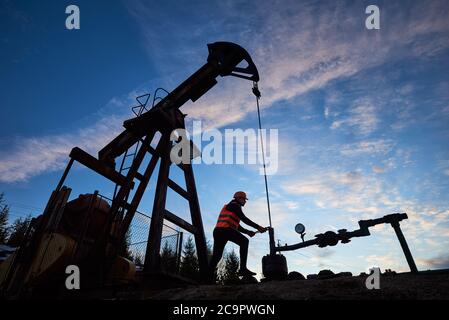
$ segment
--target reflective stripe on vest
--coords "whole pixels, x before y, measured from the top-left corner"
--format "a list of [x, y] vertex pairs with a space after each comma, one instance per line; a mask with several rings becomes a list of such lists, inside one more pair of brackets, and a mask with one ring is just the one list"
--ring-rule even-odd
[[240, 219], [235, 213], [228, 210], [226, 208], [227, 204], [226, 206], [225, 204], [221, 211], [216, 225], [217, 228], [230, 228], [237, 229], [239, 225], [240, 221]]

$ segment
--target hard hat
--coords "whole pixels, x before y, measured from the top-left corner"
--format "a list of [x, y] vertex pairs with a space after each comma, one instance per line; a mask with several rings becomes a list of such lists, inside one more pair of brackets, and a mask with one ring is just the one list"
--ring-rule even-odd
[[246, 193], [242, 191], [237, 191], [239, 192], [235, 192], [233, 197], [236, 198], [243, 198], [247, 200], [248, 200]]

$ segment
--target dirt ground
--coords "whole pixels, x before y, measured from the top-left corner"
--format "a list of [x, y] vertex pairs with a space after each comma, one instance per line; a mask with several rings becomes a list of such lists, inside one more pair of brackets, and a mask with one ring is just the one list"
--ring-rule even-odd
[[229, 286], [213, 285], [199, 285], [165, 290], [155, 293], [148, 293], [144, 298], [158, 300], [283, 300], [345, 300], [349, 299], [366, 300], [378, 299], [383, 300], [396, 300], [415, 299], [422, 300], [449, 299], [449, 274], [425, 274], [413, 275], [409, 273], [380, 276], [380, 289], [368, 290], [365, 285], [366, 277], [349, 277], [321, 280], [316, 279], [312, 280], [270, 281], [253, 284]]

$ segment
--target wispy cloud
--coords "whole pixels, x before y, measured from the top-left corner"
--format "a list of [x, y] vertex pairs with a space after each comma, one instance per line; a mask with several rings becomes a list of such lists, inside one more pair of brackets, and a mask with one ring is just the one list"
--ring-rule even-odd
[[44, 172], [48, 172], [60, 170], [67, 164], [70, 151], [73, 147], [78, 146], [94, 155], [99, 151], [98, 146], [104, 146], [116, 135], [120, 132], [122, 120], [114, 116], [110, 116], [100, 120], [92, 126], [81, 129], [75, 133], [59, 135], [20, 139], [13, 148], [5, 152], [0, 153], [0, 182], [9, 182], [24, 181], [32, 177], [38, 175]]
[[[448, 47], [447, 38], [449, 27], [447, 22], [448, 8], [443, 1], [432, 1], [409, 4], [410, 8], [406, 15], [396, 8], [398, 4], [386, 4], [384, 10], [390, 14], [388, 24], [378, 33], [369, 32], [363, 27], [364, 11], [360, 5], [347, 6], [343, 3], [331, 2], [319, 6], [314, 2], [283, 1], [272, 10], [273, 2], [262, 2], [255, 6], [246, 6], [238, 2], [228, 2], [214, 5], [198, 4], [193, 8], [185, 9], [165, 3], [151, 3], [135, 0], [127, 4], [128, 10], [138, 23], [142, 31], [144, 45], [151, 60], [157, 62], [165, 83], [174, 86], [185, 78], [191, 70], [180, 70], [179, 65], [200, 65], [206, 54], [204, 43], [224, 39], [238, 42], [248, 49], [260, 69], [263, 98], [262, 108], [269, 108], [281, 100], [288, 100], [303, 94], [323, 87], [333, 81], [351, 76], [389, 61], [421, 56], [426, 54], [433, 55]], [[62, 133], [58, 136], [25, 138], [24, 145], [35, 148], [33, 160], [26, 155], [26, 148], [18, 145], [4, 151], [0, 156], [1, 180], [9, 182], [23, 180], [40, 173], [61, 167], [62, 156], [74, 145], [87, 145], [93, 150], [98, 151], [106, 140], [111, 138], [115, 129], [104, 129], [104, 138], [88, 139], [82, 132], [96, 131], [98, 125], [100, 134], [105, 123], [110, 122], [106, 116], [93, 125], [72, 133]], [[185, 110], [192, 119], [202, 119], [211, 127], [222, 127], [241, 120], [254, 111], [254, 98], [250, 93], [250, 83], [235, 79], [231, 81], [220, 79], [220, 90], [214, 89], [196, 103], [185, 105]], [[326, 116], [333, 120], [331, 126], [337, 130], [346, 128], [367, 135], [375, 131], [379, 124], [376, 103], [367, 99], [354, 102], [347, 113], [333, 115], [332, 108], [326, 110]], [[168, 12], [178, 14], [178, 18], [190, 16], [185, 20], [167, 17]], [[21, 166], [12, 159], [21, 159]], [[41, 164], [37, 165], [35, 159], [41, 159]], [[206, 12], [215, 18], [210, 19]]]
[[352, 130], [361, 135], [366, 135], [371, 133], [376, 130], [379, 120], [377, 115], [375, 106], [369, 101], [365, 99], [364, 101], [360, 101], [355, 104], [349, 111], [347, 115], [337, 120], [334, 120], [331, 126], [332, 129], [341, 129], [342, 127], [346, 127]]
[[437, 269], [442, 269], [449, 268], [449, 255], [441, 255], [428, 259], [420, 259], [418, 262], [422, 265], [428, 268]]
[[[288, 181], [283, 184], [283, 189], [287, 192], [300, 196], [309, 196], [314, 202], [317, 207], [331, 209], [341, 209], [347, 212], [351, 217], [351, 213], [359, 217], [368, 215], [381, 214], [384, 205], [387, 199], [381, 197], [382, 193], [381, 182], [373, 177], [364, 175], [361, 171], [344, 172], [319, 170], [313, 172], [313, 175], [299, 178], [297, 181]], [[383, 206], [375, 205], [376, 202]]]
[[[442, 245], [443, 241], [448, 238], [447, 225], [449, 218], [449, 210], [443, 205], [437, 205], [412, 197], [403, 194], [397, 184], [392, 184], [382, 176], [375, 175], [360, 171], [351, 172], [326, 170], [316, 167], [313, 171], [309, 170], [307, 175], [288, 179], [282, 185], [287, 194], [300, 203], [308, 203], [312, 202], [315, 208], [333, 213], [332, 221], [339, 221], [345, 224], [354, 223], [362, 219], [370, 219], [394, 212], [407, 212], [409, 219], [401, 224], [407, 239], [418, 259], [429, 250], [429, 244], [422, 240], [437, 241]], [[400, 257], [377, 255], [369, 257], [368, 262], [401, 270], [406, 267]], [[377, 228], [376, 233], [386, 238], [392, 236], [392, 228]], [[303, 205], [301, 209], [303, 213], [315, 209]], [[420, 192], [430, 192], [429, 188], [423, 185]]]
[[440, 160], [438, 166], [438, 167], [440, 171], [444, 175], [449, 176], [449, 160]]
[[121, 96], [112, 97], [109, 102], [93, 114], [93, 123], [87, 125], [73, 132], [66, 132], [58, 134], [34, 137], [24, 137], [6, 138], [11, 146], [0, 153], [0, 182], [10, 183], [24, 181], [43, 173], [57, 171], [63, 169], [68, 161], [68, 155], [73, 147], [78, 146], [92, 155], [96, 156], [99, 150], [105, 146], [123, 130], [122, 124], [125, 120], [134, 116], [129, 107], [137, 105], [135, 98], [145, 92], [145, 88], [147, 84], [143, 84], [134, 90]]
[[[447, 8], [442, 1], [416, 5], [411, 5], [410, 16], [405, 16], [397, 11], [396, 5], [390, 3], [384, 10], [390, 14], [389, 26], [377, 34], [368, 32], [362, 25], [365, 17], [363, 8], [359, 6], [346, 6], [341, 3], [333, 3], [320, 4], [319, 11], [315, 2], [282, 1], [273, 11], [271, 2], [262, 2], [252, 8], [250, 16], [240, 2], [227, 3], [218, 7], [214, 6], [207, 12], [213, 16], [218, 14], [211, 27], [195, 14], [191, 15], [193, 22], [173, 26], [165, 19], [161, 20], [176, 37], [176, 30], [182, 25], [197, 30], [189, 36], [184, 33], [180, 43], [191, 42], [200, 46], [199, 35], [212, 39], [221, 30], [233, 40], [244, 45], [248, 49], [259, 68], [263, 93], [263, 107], [268, 108], [278, 101], [291, 99], [307, 92], [321, 88], [331, 81], [353, 75], [363, 70], [377, 66], [389, 61], [421, 56], [423, 51], [415, 52], [408, 47], [418, 47], [426, 35], [436, 39], [445, 38], [449, 28], [445, 16]], [[189, 114], [207, 121], [211, 121], [214, 126], [221, 126], [241, 120], [249, 113], [253, 113], [253, 98], [249, 97], [249, 90], [227, 83], [219, 91], [205, 97], [189, 108]], [[352, 127], [362, 134], [367, 134], [375, 130], [379, 120], [376, 115], [376, 107], [371, 101], [359, 101], [345, 118], [335, 120], [332, 126], [340, 128], [344, 126]], [[139, 22], [148, 47], [149, 56], [153, 59], [160, 51], [160, 46], [165, 41], [157, 41], [161, 36], [153, 20], [145, 19], [144, 10], [158, 9], [141, 1], [132, 1], [129, 6]], [[198, 61], [198, 56], [204, 55], [201, 49], [189, 51], [185, 48], [181, 48], [181, 56]], [[445, 41], [428, 42], [425, 50], [434, 51], [436, 47], [441, 48]], [[171, 57], [178, 59], [180, 51], [176, 50], [176, 54], [164, 51], [165, 60]], [[194, 11], [200, 12], [206, 8], [200, 6]], [[236, 19], [241, 22], [237, 25], [231, 23]]]
[[381, 139], [376, 140], [367, 140], [352, 144], [347, 144], [342, 146], [340, 152], [345, 156], [350, 156], [371, 155], [385, 155], [389, 153], [393, 149], [394, 145], [393, 141], [389, 140]]
[[388, 254], [384, 255], [370, 255], [365, 258], [367, 265], [366, 264], [367, 269], [371, 268], [372, 267], [378, 267], [384, 270], [387, 269], [391, 269], [395, 271], [403, 272], [407, 271], [407, 267], [402, 263], [401, 264], [402, 261], [392, 254]]

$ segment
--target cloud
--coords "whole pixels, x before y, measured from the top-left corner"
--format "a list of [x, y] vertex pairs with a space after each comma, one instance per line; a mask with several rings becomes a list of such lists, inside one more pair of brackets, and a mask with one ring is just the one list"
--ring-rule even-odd
[[[382, 174], [390, 171], [396, 168], [396, 159], [394, 156], [386, 159], [383, 159], [380, 164], [372, 166], [372, 171], [377, 174]], [[404, 164], [408, 161], [404, 159]]]
[[354, 106], [349, 110], [348, 114], [340, 119], [334, 121], [331, 125], [331, 129], [338, 129], [347, 128], [350, 130], [352, 130], [361, 135], [367, 135], [375, 131], [380, 120], [379, 120], [375, 106], [368, 100], [364, 99], [365, 100], [356, 102]]
[[372, 170], [374, 171], [372, 172], [379, 173], [384, 173], [386, 172], [385, 168], [384, 168], [377, 166], [373, 166]]
[[25, 181], [42, 173], [58, 171], [64, 168], [68, 161], [70, 152], [73, 147], [77, 146], [96, 157], [99, 150], [105, 146], [114, 138], [123, 131], [122, 123], [135, 115], [131, 113], [130, 106], [138, 105], [135, 98], [145, 92], [147, 84], [143, 84], [131, 92], [120, 96], [112, 97], [109, 102], [97, 111], [90, 118], [94, 119], [92, 124], [85, 125], [83, 128], [71, 132], [37, 137], [18, 137], [9, 139], [10, 148], [0, 152], [0, 182], [11, 183]]
[[[183, 57], [184, 61], [201, 61], [204, 51], [200, 39], [212, 39], [216, 36], [229, 35], [231, 40], [241, 43], [250, 53], [258, 66], [261, 76], [262, 108], [270, 108], [275, 102], [291, 99], [307, 92], [318, 89], [337, 79], [346, 78], [364, 70], [395, 60], [422, 56], [424, 51], [434, 52], [436, 48], [444, 48], [445, 42], [437, 39], [445, 39], [449, 26], [446, 21], [447, 6], [442, 1], [412, 4], [408, 16], [403, 15], [395, 4], [387, 4], [383, 10], [390, 15], [389, 26], [377, 33], [368, 33], [363, 27], [364, 9], [357, 5], [351, 6], [336, 2], [321, 4], [311, 2], [283, 1], [274, 7], [273, 2], [260, 2], [255, 6], [251, 6], [251, 15], [245, 10], [249, 7], [238, 1], [205, 7], [200, 4], [188, 12], [190, 20], [172, 22], [164, 16], [157, 16], [153, 19], [146, 19], [145, 13], [159, 12], [160, 6], [132, 0], [129, 5], [130, 11], [139, 22], [151, 60], [161, 57], [162, 61]], [[214, 90], [214, 94], [202, 98], [188, 109], [189, 115], [210, 122], [212, 126], [222, 126], [242, 120], [247, 114], [254, 112], [254, 98], [249, 94], [250, 84], [234, 79], [238, 85], [220, 83], [220, 90]], [[357, 102], [348, 114], [332, 123], [333, 128], [348, 128], [365, 135], [373, 132], [379, 124], [376, 107], [371, 101], [362, 100]], [[168, 34], [159, 32], [161, 28], [168, 31], [169, 36], [178, 40], [176, 50], [170, 52], [171, 46], [162, 38]], [[417, 50], [419, 44], [429, 37], [436, 40], [427, 42], [421, 50]], [[188, 28], [195, 31], [189, 35], [177, 30]], [[177, 14], [187, 14], [186, 10], [178, 9]], [[325, 109], [326, 116], [331, 115], [330, 109]], [[207, 20], [200, 16], [207, 11]], [[231, 23], [238, 20], [239, 24]]]
[[402, 272], [407, 271], [407, 266], [400, 260], [395, 256], [393, 254], [389, 254], [385, 255], [370, 255], [364, 258], [367, 264], [367, 269], [374, 266], [380, 267], [382, 269], [393, 269], [391, 270]]
[[283, 187], [286, 191], [297, 194], [313, 194], [326, 196], [330, 198], [336, 198], [337, 188], [343, 186], [357, 189], [361, 187], [364, 179], [361, 173], [357, 171], [349, 172], [326, 171], [328, 172], [315, 173], [312, 177], [302, 178], [295, 182], [287, 182]]
[[[296, 196], [295, 200], [302, 202], [311, 201], [317, 209], [335, 212], [338, 221], [355, 223], [361, 219], [370, 219], [394, 212], [407, 212], [409, 219], [401, 225], [407, 238], [416, 245], [422, 239], [428, 239], [436, 236], [439, 240], [447, 238], [449, 234], [445, 225], [449, 219], [449, 211], [445, 207], [424, 203], [417, 199], [410, 199], [401, 195], [396, 185], [392, 185], [376, 175], [363, 174], [362, 172], [339, 172], [329, 171], [323, 172], [315, 171], [308, 177], [300, 177], [296, 179], [291, 178], [282, 184], [282, 188], [292, 196]], [[391, 229], [382, 227], [378, 232], [386, 236], [391, 236]]]
[[446, 115], [444, 116], [449, 116], [449, 105], [445, 107], [441, 110], [441, 114]]
[[[340, 2], [331, 2], [318, 5], [314, 2], [281, 1], [278, 5], [268, 2], [261, 2], [256, 6], [246, 5], [242, 2], [211, 3], [196, 4], [187, 8], [166, 3], [146, 2], [136, 0], [127, 3], [127, 8], [140, 27], [144, 43], [151, 61], [157, 62], [165, 83], [171, 86], [181, 82], [193, 70], [179, 69], [180, 65], [200, 65], [205, 62], [206, 54], [204, 43], [226, 38], [242, 44], [249, 51], [259, 68], [261, 76], [262, 108], [270, 108], [277, 102], [291, 99], [308, 92], [322, 88], [331, 82], [353, 76], [360, 72], [392, 61], [437, 54], [449, 46], [446, 40], [449, 27], [447, 21], [448, 7], [444, 1], [419, 2], [411, 4], [407, 15], [397, 8], [398, 4], [385, 4], [385, 11], [389, 13], [389, 25], [376, 33], [369, 33], [363, 27], [364, 10], [358, 5], [349, 6]], [[0, 155], [0, 179], [5, 182], [21, 181], [41, 173], [63, 167], [63, 156], [75, 145], [86, 146], [95, 152], [117, 132], [119, 126], [109, 122], [109, 116], [102, 116], [95, 124], [71, 133], [63, 133], [54, 136], [23, 138], [22, 147], [17, 143]], [[254, 98], [250, 93], [251, 83], [238, 79], [219, 79], [220, 90], [216, 87], [194, 104], [190, 103], [183, 108], [192, 119], [203, 119], [209, 127], [221, 127], [238, 122], [254, 112]], [[369, 100], [358, 100], [346, 113], [336, 114], [330, 105], [325, 114], [332, 122], [331, 127], [337, 130], [349, 130], [367, 136], [378, 128], [380, 121], [376, 104]], [[96, 138], [86, 137], [86, 132], [98, 130], [100, 136]], [[177, 18], [189, 15], [189, 19], [170, 19], [168, 13], [178, 14]], [[27, 147], [34, 148], [32, 157], [28, 154]], [[123, 114], [115, 114], [118, 119]]]
[[324, 109], [324, 115], [326, 119], [328, 119], [331, 111], [330, 112], [330, 107], [328, 106], [327, 105]]
[[324, 248], [317, 251], [317, 253], [318, 257], [323, 258], [327, 258], [335, 254], [335, 250], [333, 250], [328, 248]]
[[[272, 200], [270, 203], [270, 208], [271, 212], [276, 214], [272, 214], [272, 224], [278, 226], [282, 227], [286, 227], [290, 232], [292, 229], [292, 224], [296, 222], [297, 218], [297, 214], [291, 211], [291, 203], [290, 205], [284, 202]], [[251, 219], [263, 225], [269, 225], [268, 215], [268, 211], [266, 199], [267, 198], [261, 197], [248, 202], [245, 208], [245, 214]], [[281, 229], [276, 231], [282, 233]]]
[[438, 164], [438, 168], [443, 175], [449, 176], [449, 160], [439, 160]]
[[95, 157], [99, 150], [106, 145], [123, 130], [122, 124], [124, 120], [130, 117], [129, 106], [135, 105], [135, 97], [139, 95], [137, 91], [133, 91], [128, 94], [118, 97], [114, 97], [103, 107], [95, 113], [96, 120], [90, 125], [84, 127], [73, 132], [37, 137], [18, 137], [9, 142], [10, 148], [0, 152], [0, 182], [10, 183], [15, 182], [26, 181], [33, 177], [46, 172], [54, 172], [62, 169], [67, 165], [69, 153], [73, 147], [78, 146]]
[[436, 269], [444, 269], [449, 268], [449, 255], [441, 255], [428, 259], [419, 259], [418, 261], [420, 265], [423, 265], [429, 268]]
[[67, 164], [70, 151], [73, 147], [78, 146], [95, 156], [99, 146], [105, 146], [113, 137], [119, 133], [122, 120], [114, 116], [110, 116], [102, 119], [90, 127], [78, 130], [77, 132], [70, 134], [47, 136], [36, 138], [26, 138], [15, 144], [12, 149], [0, 154], [0, 181], [7, 182], [25, 181], [30, 178], [44, 172], [48, 172], [60, 170]]
[[366, 154], [369, 155], [377, 155], [375, 154], [385, 155], [389, 153], [393, 148], [395, 144], [392, 140], [379, 139], [377, 140], [367, 140], [352, 144], [347, 144], [342, 146], [340, 152], [345, 156], [358, 156]]
[[288, 209], [293, 210], [297, 209], [299, 206], [298, 202], [292, 201], [286, 201], [285, 204], [286, 205]]
[[305, 201], [311, 201], [318, 208], [325, 210], [339, 210], [345, 214], [339, 216], [340, 220], [355, 222], [362, 218], [366, 218], [384, 214], [388, 206], [399, 207], [400, 205], [394, 197], [394, 193], [387, 196], [384, 194], [383, 183], [373, 176], [363, 174], [361, 171], [355, 171], [343, 172], [327, 170], [328, 171], [319, 170], [313, 172], [311, 176], [301, 177], [297, 179], [290, 179], [282, 184], [282, 188], [291, 195], [298, 196]]

